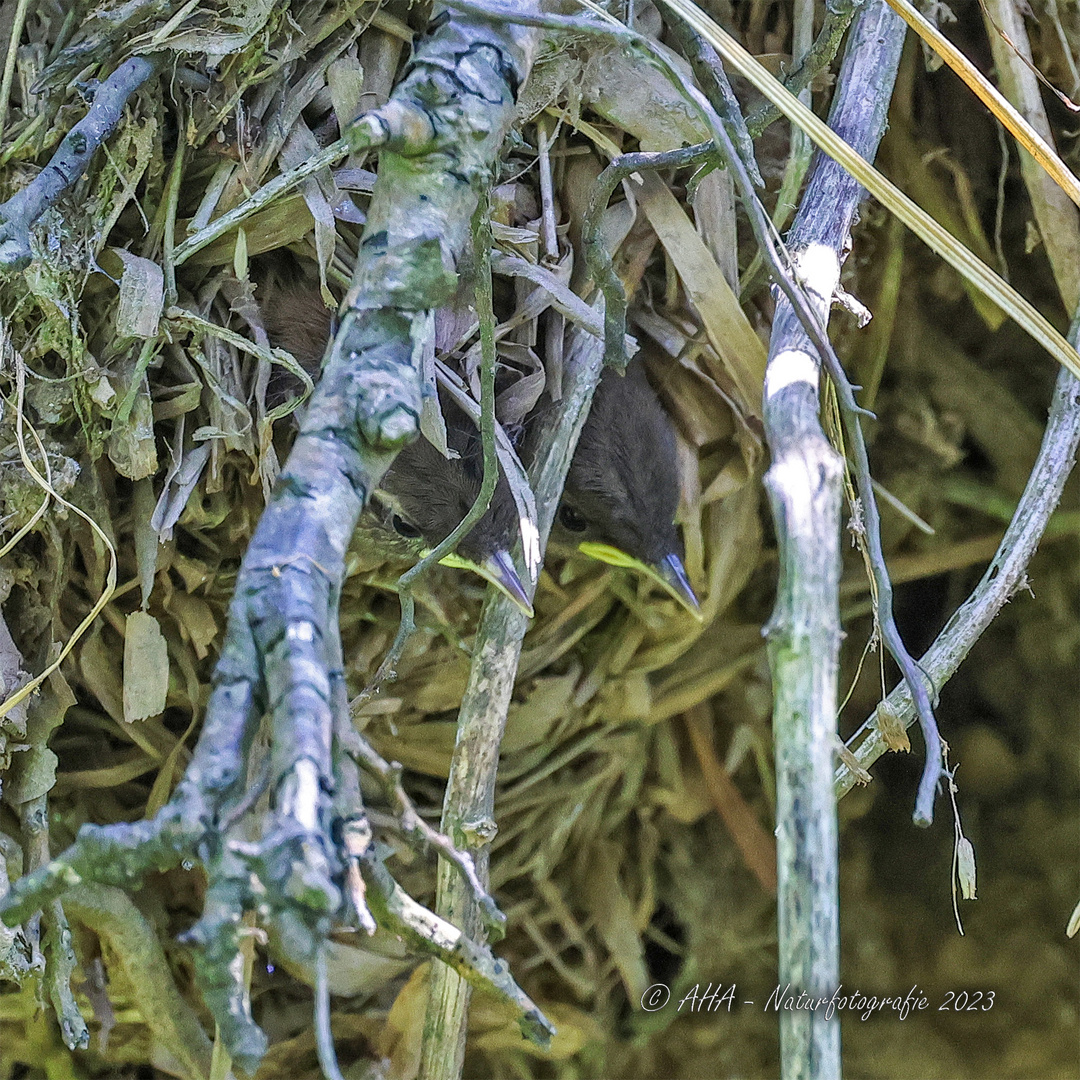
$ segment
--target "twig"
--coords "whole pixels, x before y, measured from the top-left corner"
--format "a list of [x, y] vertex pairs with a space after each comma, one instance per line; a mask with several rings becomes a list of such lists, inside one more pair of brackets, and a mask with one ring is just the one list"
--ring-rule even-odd
[[[804, 132], [796, 125], [791, 125], [789, 151], [780, 189], [777, 195], [772, 217], [773, 223], [777, 230], [784, 230], [797, 207], [797, 199], [812, 160], [813, 144]], [[815, 6], [814, 0], [799, 0], [794, 6], [792, 20], [792, 55], [797, 64], [801, 64], [813, 45], [813, 22]], [[758, 250], [741, 279], [740, 295], [743, 299], [752, 294], [765, 280], [763, 254]], [[807, 107], [811, 104], [812, 97], [809, 85], [796, 94]], [[789, 90], [795, 92], [794, 88], [785, 83]]]
[[[349, 139], [342, 137], [303, 163], [273, 178], [233, 209], [208, 224], [175, 248], [173, 258], [173, 266], [179, 266], [197, 252], [238, 226], [244, 221], [276, 200], [308, 177], [333, 164], [351, 152]], [[379, 144], [373, 140], [370, 145], [372, 149]]]
[[674, 34], [688, 60], [705, 96], [724, 125], [729, 137], [745, 166], [755, 187], [761, 188], [765, 186], [756, 162], [752, 140], [738, 102], [719, 57], [711, 46], [691, 26], [680, 20], [675, 20], [673, 27]]
[[[53, 775], [56, 758], [46, 745], [75, 699], [65, 682], [55, 678], [31, 701], [24, 717], [26, 746], [12, 767], [7, 798], [9, 803], [17, 802], [21, 822], [24, 872], [31, 872], [47, 864], [51, 858], [48, 793], [41, 790], [41, 777]], [[45, 930], [40, 942], [40, 953], [44, 960], [44, 992], [56, 1016], [64, 1044], [70, 1049], [85, 1048], [89, 1041], [89, 1031], [75, 1001], [71, 986], [71, 977], [78, 964], [74, 953], [68, 921], [60, 900], [53, 899], [42, 911]], [[23, 675], [21, 659], [5, 623], [0, 618], [0, 648], [3, 652], [5, 683], [17, 673], [26, 682], [30, 677]], [[40, 924], [31, 927], [31, 943], [35, 946], [34, 933], [40, 930]], [[47, 458], [44, 467], [49, 475]]]
[[[837, 600], [839, 580], [839, 515], [843, 462], [821, 431], [818, 415], [819, 362], [825, 364], [837, 385], [849, 436], [855, 445], [861, 497], [874, 499], [852, 392], [822, 329], [839, 278], [840, 254], [861, 195], [859, 185], [828, 159], [821, 158], [791, 233], [803, 286], [794, 286], [746, 173], [722, 127], [703, 107], [712, 135], [727, 157], [763, 252], [788, 303], [779, 303], [773, 326], [765, 388], [764, 419], [773, 462], [765, 480], [776, 523], [781, 569], [777, 605], [767, 631], [775, 692], [774, 725], [777, 765], [780, 979], [814, 996], [832, 991], [839, 977], [839, 933], [837, 907], [837, 828], [831, 784], [840, 626]], [[881, 2], [864, 8], [847, 47], [830, 122], [865, 155], [872, 156], [881, 137], [903, 39], [903, 27]], [[784, 1078], [840, 1076], [839, 1024], [811, 1012], [781, 1016], [781, 1053]], [[927, 768], [935, 782], [942, 766], [935, 730], [930, 727]], [[912, 692], [923, 689], [915, 678]]]
[[582, 243], [590, 272], [604, 299], [604, 335], [605, 363], [620, 371], [624, 371], [628, 360], [626, 345], [626, 320], [627, 302], [622, 283], [614, 269], [612, 258], [604, 246], [601, 228], [602, 215], [616, 187], [635, 172], [646, 169], [680, 168], [700, 163], [716, 156], [716, 145], [712, 141], [661, 153], [637, 153], [625, 154], [613, 159], [596, 180], [590, 193], [582, 228]]
[[419, 107], [393, 99], [384, 106], [357, 118], [346, 130], [343, 136], [301, 164], [275, 177], [233, 209], [213, 221], [175, 248], [174, 264], [178, 266], [219, 237], [229, 232], [311, 176], [353, 153], [384, 147], [397, 153], [418, 154], [431, 147], [435, 134], [429, 119]]
[[30, 230], [44, 212], [72, 187], [85, 171], [97, 150], [115, 127], [129, 98], [155, 70], [155, 63], [143, 57], [133, 57], [122, 64], [98, 87], [92, 104], [85, 117], [73, 126], [41, 173], [0, 207], [0, 275], [13, 273], [26, 267], [32, 259]]
[[[1060, 498], [1080, 443], [1080, 382], [1064, 368], [1059, 374], [1040, 451], [1009, 526], [983, 578], [919, 662], [938, 689], [945, 684], [996, 615], [1024, 581], [1024, 572]], [[1067, 197], [1034, 161], [1022, 155], [1022, 173], [1064, 303], [1075, 310], [1080, 299], [1080, 279], [1075, 254], [1080, 242], [1077, 214]], [[1036, 81], [1016, 58], [1013, 50], [1002, 48], [991, 38], [1004, 91], [1048, 143], [1053, 139]], [[849, 740], [859, 765], [866, 768], [889, 748], [876, 723], [878, 711]], [[915, 717], [910, 696], [902, 684], [878, 708], [909, 727]], [[846, 794], [857, 780], [853, 770], [842, 763], [835, 776], [838, 796]], [[1075, 315], [1068, 337], [1074, 347], [1080, 338], [1080, 311]], [[1021, 22], [1011, 29], [1020, 46], [1026, 48]]]
[[[475, 640], [469, 680], [459, 713], [457, 734], [443, 809], [441, 828], [458, 847], [473, 850], [480, 882], [487, 879], [488, 847], [497, 828], [493, 816], [495, 778], [499, 749], [528, 619], [506, 597], [489, 592]], [[604, 353], [598, 340], [580, 327], [574, 325], [566, 353], [561, 401], [543, 416], [530, 476], [536, 496], [541, 552], [546, 544], [569, 465], [599, 377]], [[422, 1080], [445, 1080], [461, 1075], [469, 992], [459, 973], [438, 965], [432, 970], [420, 1072]], [[437, 912], [454, 919], [470, 938], [479, 932], [479, 913], [451, 864], [439, 861]]]
[[[371, 905], [381, 924], [404, 939], [409, 945], [440, 960], [470, 985], [482, 987], [511, 1005], [518, 1014], [521, 1033], [541, 1048], [548, 1048], [555, 1029], [535, 1004], [512, 980], [506, 964], [497, 959], [484, 945], [478, 944], [452, 924], [434, 915], [411, 898], [400, 888], [380, 861], [371, 857], [364, 867], [371, 886]], [[434, 965], [432, 977], [443, 968]]]
[[326, 946], [324, 942], [317, 948], [315, 984], [315, 1023], [317, 1054], [320, 1066], [326, 1080], [343, 1080], [335, 1052], [331, 1027], [330, 989], [327, 967]]
[[[836, 54], [845, 34], [855, 15], [864, 4], [873, 0], [827, 0], [822, 28], [806, 56], [792, 71], [788, 72], [783, 82], [786, 89], [796, 96], [809, 87], [815, 78], [829, 66]], [[765, 103], [747, 117], [747, 127], [751, 137], [756, 139], [774, 122], [782, 115], [776, 105]]]
[[349, 726], [341, 725], [344, 729], [341, 735], [345, 751], [361, 766], [379, 779], [396, 812], [396, 826], [412, 842], [420, 846], [429, 846], [455, 867], [472, 892], [473, 899], [482, 914], [485, 929], [493, 938], [502, 938], [506, 919], [480, 880], [472, 857], [466, 852], [458, 849], [449, 837], [430, 826], [415, 809], [402, 784], [402, 768], [400, 764], [388, 762]]
[[[61, 903], [53, 899], [44, 910], [46, 929], [40, 943], [44, 962], [44, 990], [54, 1010], [65, 1045], [70, 1049], [85, 1048], [89, 1042], [89, 1032], [75, 1002], [70, 983], [71, 975], [77, 967], [68, 922]], [[22, 825], [22, 839], [26, 869], [31, 871], [47, 863], [50, 856], [47, 794], [41, 794], [23, 803], [19, 808]]]
[[9, 35], [4, 63], [2, 79], [0, 79], [0, 144], [2, 144], [10, 99], [10, 93], [17, 61], [17, 55], [29, 5], [28, 0], [17, 0], [13, 16], [9, 21]]

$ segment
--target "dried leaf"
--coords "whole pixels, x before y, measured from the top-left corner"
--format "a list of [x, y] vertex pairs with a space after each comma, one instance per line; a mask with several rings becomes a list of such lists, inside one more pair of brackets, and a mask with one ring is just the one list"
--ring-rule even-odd
[[16, 805], [39, 797], [51, 791], [55, 784], [58, 760], [54, 752], [45, 746], [29, 748], [13, 756], [11, 769], [5, 776], [5, 788], [4, 793], [6, 800]]
[[689, 298], [699, 313], [711, 343], [724, 362], [742, 397], [740, 405], [746, 414], [759, 415], [763, 389], [766, 355], [764, 346], [753, 329], [719, 267], [685, 212], [666, 185], [654, 172], [643, 173], [637, 192], [642, 209], [678, 271]]
[[158, 715], [164, 711], [169, 679], [169, 665], [167, 644], [156, 619], [146, 611], [135, 611], [127, 616], [124, 645], [123, 713], [126, 723]]
[[1069, 938], [1074, 937], [1080, 929], [1080, 902], [1078, 902], [1071, 915], [1067, 925], [1066, 933]]
[[209, 444], [203, 444], [181, 453], [178, 446], [173, 452], [173, 461], [151, 519], [151, 524], [157, 532], [159, 540], [163, 542], [171, 538], [173, 527], [179, 519], [192, 493], [198, 484], [209, 459], [211, 448]]
[[[327, 288], [326, 274], [333, 256], [336, 240], [336, 228], [332, 204], [337, 204], [345, 197], [338, 191], [330, 169], [325, 169], [320, 174], [308, 178], [301, 187], [304, 199], [313, 219], [321, 290], [328, 303], [333, 303], [333, 297]], [[280, 154], [280, 163], [283, 171], [287, 171], [301, 164], [319, 152], [320, 148], [314, 134], [301, 119], [296, 122]]]
[[331, 99], [340, 131], [362, 113], [361, 101], [364, 88], [364, 71], [357, 58], [346, 56], [333, 61], [328, 67], [326, 73]]
[[961, 889], [961, 894], [964, 899], [971, 900], [976, 899], [976, 877], [975, 856], [973, 846], [966, 837], [961, 836], [957, 843], [957, 873]]
[[508, 755], [544, 742], [558, 723], [571, 711], [571, 700], [580, 674], [576, 669], [565, 675], [558, 675], [537, 679], [530, 688], [528, 696], [524, 701], [511, 703], [507, 718], [506, 729], [501, 752]]
[[206, 602], [199, 598], [182, 592], [174, 592], [169, 599], [167, 606], [169, 613], [175, 617], [186, 640], [190, 641], [194, 647], [198, 658], [203, 660], [208, 654], [209, 648], [218, 634], [218, 627], [211, 608]]
[[163, 308], [164, 290], [163, 270], [157, 263], [124, 250], [114, 249], [123, 263], [123, 271], [120, 284], [119, 302], [116, 317], [116, 330], [119, 337], [152, 338], [156, 336]]
[[114, 422], [108, 443], [108, 455], [119, 473], [131, 480], [137, 481], [153, 475], [157, 471], [158, 463], [153, 424], [153, 411], [146, 377], [144, 375], [134, 397], [130, 413], [124, 421], [118, 419]]
[[134, 544], [141, 591], [142, 606], [145, 610], [151, 593], [156, 572], [159, 543], [157, 532], [153, 527], [152, 520], [155, 505], [151, 480], [147, 477], [137, 481], [133, 486], [132, 509], [132, 526], [134, 533]]
[[634, 908], [619, 879], [620, 854], [611, 843], [597, 841], [590, 852], [589, 871], [585, 885], [585, 901], [595, 920], [597, 928], [617, 967], [628, 997], [632, 1001], [639, 1001], [649, 982], [642, 942], [636, 926]]
[[123, 718], [123, 686], [117, 671], [115, 652], [102, 640], [101, 631], [96, 631], [86, 640], [79, 653], [79, 667], [83, 682], [111, 718], [119, 723]]

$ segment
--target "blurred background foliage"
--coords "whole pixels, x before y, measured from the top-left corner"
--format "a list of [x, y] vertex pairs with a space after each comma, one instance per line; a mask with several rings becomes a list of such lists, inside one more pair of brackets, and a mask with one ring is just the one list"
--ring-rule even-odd
[[[55, 501], [0, 562], [5, 687], [46, 666], [103, 594], [114, 549], [118, 587], [34, 706], [0, 718], [0, 858], [13, 879], [41, 854], [30, 813], [48, 795], [47, 843], [59, 851], [80, 826], [152, 816], [181, 774], [200, 718], [239, 561], [291, 437], [295, 400], [275, 395], [273, 372], [292, 360], [269, 347], [257, 311], [261, 256], [285, 247], [334, 295], [347, 282], [377, 161], [344, 160], [176, 267], [172, 253], [186, 236], [337, 136], [341, 124], [385, 100], [428, 13], [404, 2], [41, 2], [26, 7], [0, 146], [0, 195], [6, 198], [32, 178], [84, 107], [87, 89], [133, 51], [165, 52], [170, 63], [138, 92], [90, 173], [39, 224], [34, 265], [0, 285], [4, 391], [0, 421], [0, 527], [8, 539], [33, 518], [44, 496], [21, 461], [47, 459], [53, 489], [93, 518], [104, 536]], [[776, 1021], [763, 1007], [775, 984], [770, 693], [761, 629], [771, 609], [777, 560], [758, 482], [765, 463], [756, 400], [742, 393], [714, 338], [716, 278], [739, 287], [750, 324], [766, 340], [772, 304], [725, 174], [678, 171], [616, 197], [603, 222], [650, 374], [679, 428], [685, 562], [707, 616], [700, 625], [643, 580], [583, 558], [550, 559], [537, 595], [500, 766], [492, 881], [511, 928], [499, 952], [560, 1031], [549, 1056], [523, 1045], [510, 1017], [476, 997], [465, 1074], [477, 1077], [768, 1077], [778, 1072]], [[843, 985], [871, 994], [926, 993], [932, 1007], [912, 1017], [844, 1018], [845, 1066], [849, 1077], [1079, 1077], [1077, 947], [1063, 932], [1079, 893], [1077, 689], [1080, 506], [1074, 481], [1029, 572], [1030, 591], [1014, 598], [943, 693], [939, 717], [957, 769], [958, 805], [979, 862], [979, 901], [963, 904], [964, 936], [954, 926], [950, 886], [953, 837], [946, 808], [928, 833], [909, 824], [920, 756], [889, 755], [841, 804]], [[876, 422], [867, 425], [876, 479], [912, 513], [882, 511], [903, 634], [917, 656], [976, 583], [1006, 524], [1036, 453], [1056, 370], [1028, 339], [873, 204], [865, 205], [843, 282], [875, 315], [867, 330], [840, 311], [831, 330]], [[589, 187], [612, 153], [698, 141], [673, 89], [619, 51], [565, 37], [548, 45], [527, 88], [491, 202], [496, 247], [544, 267], [577, 292], [589, 287], [579, 237]], [[201, 873], [180, 870], [148, 880], [127, 907], [70, 911], [79, 966], [72, 983], [92, 1034], [88, 1050], [64, 1048], [31, 958], [0, 957], [0, 1077], [188, 1076], [149, 968], [164, 972], [205, 1022], [184, 949], [175, 943], [202, 907]], [[1066, 321], [1011, 148], [982, 106], [909, 40], [878, 164], [1063, 329]], [[382, 755], [402, 762], [416, 803], [437, 817], [481, 594], [480, 581], [439, 568], [418, 589], [419, 625], [392, 685], [355, 715]], [[410, 1077], [417, 1067], [426, 971], [388, 946], [374, 958], [344, 934], [334, 952], [334, 1034], [347, 1078]], [[259, 1078], [317, 1077], [309, 991], [257, 940], [251, 969], [255, 1017], [273, 1040]], [[397, 629], [396, 565], [381, 562], [358, 544], [341, 611], [351, 691], [363, 688]], [[868, 583], [854, 548], [844, 576], [843, 735], [861, 725], [896, 674], [873, 650]], [[495, 280], [503, 368], [556, 385], [561, 314], [531, 308], [533, 285], [505, 274]], [[1075, 99], [1080, 21], [1075, 4], [1033, 0], [1028, 25], [1039, 70]], [[790, 47], [791, 5], [773, 0], [718, 0], [700, 5], [778, 70]], [[641, 992], [656, 981], [671, 985], [674, 1001], [697, 984], [738, 985], [731, 1011], [641, 1010]], [[958, 5], [948, 33], [984, 71], [991, 65], [986, 29], [976, 5]], [[773, 209], [788, 150], [787, 126], [776, 123], [756, 142]], [[422, 902], [432, 898], [432, 862], [400, 850], [393, 864], [404, 886]], [[1046, 95], [1063, 158], [1078, 167], [1075, 119]], [[937, 1011], [948, 991], [995, 991], [990, 1011]], [[453, 310], [440, 320], [440, 349], [466, 351]], [[638, 0], [639, 28], [663, 36], [655, 9]], [[541, 240], [544, 210], [559, 224], [554, 251]], [[16, 4], [0, 10], [0, 40], [9, 40]], [[546, 153], [554, 185], [548, 202], [538, 180]], [[828, 77], [815, 84], [815, 108], [828, 103]]]

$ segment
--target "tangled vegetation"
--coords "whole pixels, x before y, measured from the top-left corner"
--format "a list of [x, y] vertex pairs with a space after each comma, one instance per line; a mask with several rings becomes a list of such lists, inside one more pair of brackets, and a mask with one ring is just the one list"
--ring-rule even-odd
[[[647, 576], [553, 546], [537, 584], [502, 738], [489, 854], [477, 860], [508, 930], [470, 1010], [466, 1076], [769, 1076], [779, 1072], [777, 1017], [763, 1006], [777, 982], [774, 696], [763, 635], [775, 598], [779, 551], [761, 481], [768, 464], [761, 398], [775, 300], [729, 169], [696, 162], [622, 176], [589, 217], [599, 176], [615, 156], [695, 147], [712, 137], [676, 79], [620, 40], [567, 28], [516, 41], [530, 65], [475, 233], [460, 217], [461, 269], [424, 325], [431, 356], [456, 368], [479, 403], [485, 348], [494, 350], [498, 418], [507, 429], [544, 395], [569, 410], [580, 378], [595, 385], [603, 331], [589, 238], [607, 252], [626, 299], [626, 329], [678, 430], [680, 525], [700, 620]], [[182, 793], [249, 544], [304, 417], [312, 381], [301, 362], [267, 337], [266, 281], [287, 264], [337, 304], [351, 287], [384, 158], [348, 124], [385, 108], [430, 24], [427, 4], [170, 2], [4, 8], [0, 40], [13, 39], [0, 96], [0, 198], [26, 189], [122, 64], [135, 64], [111, 136], [24, 237], [4, 244], [0, 312], [4, 399], [0, 425], [0, 680], [0, 895], [72, 844], [81, 826], [149, 822]], [[333, 691], [373, 754], [356, 773], [371, 827], [369, 875], [391, 869], [405, 915], [368, 936], [346, 920], [260, 920], [250, 894], [225, 920], [243, 959], [216, 1003], [190, 934], [218, 899], [205, 846], [149, 873], [137, 888], [79, 882], [18, 930], [0, 926], [0, 1077], [226, 1077], [231, 1050], [261, 1078], [318, 1076], [327, 1059], [314, 1021], [320, 965], [335, 1053], [346, 1077], [414, 1077], [420, 1069], [433, 962], [405, 937], [409, 898], [436, 909], [435, 831], [482, 619], [483, 580], [436, 563], [410, 584], [415, 626], [377, 690], [370, 685], [401, 627], [401, 550], [363, 520], [344, 557], [339, 609], [344, 682]], [[879, 995], [920, 987], [934, 1008], [906, 1018], [842, 1018], [849, 1076], [1075, 1076], [1076, 973], [1064, 929], [1076, 899], [1078, 494], [1073, 480], [1019, 591], [935, 704], [958, 789], [928, 834], [910, 828], [921, 762], [890, 755], [840, 804], [841, 981]], [[1036, 459], [1057, 370], [1001, 310], [870, 201], [863, 204], [842, 286], [874, 315], [865, 329], [846, 311], [834, 317], [830, 336], [860, 394], [899, 626], [913, 655], [922, 655], [992, 559]], [[1049, 220], [1028, 169], [980, 105], [908, 40], [878, 161], [881, 170], [1064, 331], [1080, 291], [1057, 251], [1078, 233], [1071, 203]], [[840, 579], [842, 736], [872, 717], [889, 750], [907, 750], [907, 735], [876, 709], [896, 675], [879, 651], [875, 584], [853, 543]], [[786, 228], [810, 157], [752, 87], [734, 78], [768, 212]], [[272, 733], [260, 730], [227, 826], [267, 862], [229, 868], [222, 881], [269, 874], [280, 837], [270, 829]], [[1045, 0], [1028, 22], [1035, 67], [1076, 99], [1079, 31], [1075, 9]], [[792, 53], [791, 4], [700, 4], [761, 58]], [[952, 37], [1009, 90], [1010, 55], [977, 11], [964, 11]], [[739, 988], [733, 1009], [642, 1009], [643, 994], [662, 982], [674, 999], [712, 983]], [[978, 856], [978, 895], [957, 935], [949, 891], [958, 835]], [[237, 985], [269, 1043], [264, 1055], [221, 1029]], [[689, 53], [652, 3], [636, 0], [636, 29], [649, 41]], [[1065, 164], [1078, 165], [1068, 111], [1047, 93], [1043, 105]], [[281, 871], [284, 886], [327, 890], [307, 849]], [[996, 993], [991, 1010], [938, 1012], [947, 992]], [[549, 1046], [522, 1040], [518, 1022], [531, 1006], [555, 1027]], [[493, 327], [485, 346], [483, 267], [490, 229]], [[841, 454], [852, 450], [828, 392], [824, 426]], [[827, 55], [811, 86], [819, 114], [833, 84]], [[555, 512], [538, 487], [534, 517]], [[1000, 23], [1012, 3], [986, 1]]]

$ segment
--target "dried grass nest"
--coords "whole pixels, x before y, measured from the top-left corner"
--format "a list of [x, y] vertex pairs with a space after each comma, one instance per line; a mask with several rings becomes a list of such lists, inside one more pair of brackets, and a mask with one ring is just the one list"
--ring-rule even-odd
[[[49, 686], [74, 699], [47, 749], [5, 775], [0, 851], [13, 878], [21, 869], [19, 806], [49, 792], [51, 846], [65, 846], [81, 823], [129, 820], [154, 813], [182, 772], [203, 705], [237, 567], [290, 437], [289, 409], [265, 400], [273, 355], [244, 314], [258, 257], [287, 247], [332, 289], [348, 280], [375, 160], [359, 158], [316, 178], [192, 257], [176, 274], [176, 303], [160, 305], [162, 248], [308, 155], [356, 113], [385, 101], [421, 18], [419, 11], [370, 3], [277, 5], [103, 6], [78, 17], [58, 5], [33, 11], [0, 151], [4, 197], [27, 182], [80, 108], [74, 85], [110, 69], [119, 46], [172, 49], [179, 70], [146, 84], [75, 196], [47, 215], [33, 267], [0, 287], [7, 396], [0, 425], [0, 516], [8, 537], [33, 518], [42, 494], [21, 463], [31, 424], [42, 440], [54, 489], [98, 525], [55, 502], [0, 565], [5, 620], [28, 669], [39, 671], [103, 595], [114, 550], [118, 587]], [[546, 568], [524, 650], [500, 765], [491, 881], [512, 927], [502, 955], [560, 1030], [549, 1059], [529, 1059], [507, 1016], [481, 998], [473, 1008], [470, 1069], [477, 1076], [763, 1075], [776, 1068], [775, 1024], [759, 1010], [685, 1029], [632, 1007], [650, 982], [710, 980], [765, 987], [775, 980], [772, 898], [747, 866], [771, 848], [770, 688], [761, 635], [777, 567], [758, 487], [763, 455], [756, 401], [745, 393], [764, 354], [728, 356], [719, 283], [749, 264], [725, 175], [673, 173], [628, 185], [603, 222], [630, 299], [630, 323], [679, 432], [682, 522], [690, 577], [704, 601], [701, 625], [634, 576], [577, 557]], [[1032, 395], [1003, 359], [977, 368], [910, 295], [900, 296], [883, 336], [839, 335], [858, 381], [880, 387], [877, 447], [884, 485], [937, 530], [931, 541], [900, 513], [885, 522], [898, 580], [965, 570], [999, 531], [990, 494], [1015, 498], [1039, 440]], [[579, 233], [589, 187], [613, 150], [665, 148], [703, 138], [669, 86], [619, 52], [568, 41], [542, 59], [528, 86], [491, 206], [496, 248], [545, 267], [573, 290], [587, 285]], [[441, 801], [482, 586], [456, 571], [435, 570], [418, 590], [419, 624], [390, 687], [358, 711], [357, 720], [380, 753], [402, 763], [417, 804], [434, 813]], [[175, 1072], [177, 1063], [148, 1019], [138, 950], [107, 917], [76, 913], [83, 1013], [95, 1017], [93, 1045], [73, 1064], [26, 985], [0, 996], [0, 1071], [31, 1057], [58, 1075], [133, 1076]], [[393, 954], [370, 960], [342, 941], [334, 1030], [349, 1076], [410, 1076], [417, 1059], [425, 974]], [[256, 1014], [274, 1042], [258, 1076], [316, 1076], [308, 991], [259, 951], [252, 982]], [[343, 599], [341, 622], [351, 690], [360, 690], [397, 630], [396, 566], [372, 564], [359, 553]], [[198, 876], [175, 871], [147, 882], [130, 913], [157, 936], [176, 984], [198, 1010], [185, 954], [173, 942], [202, 906]], [[520, 373], [544, 372], [554, 320], [520, 276], [496, 280], [502, 361]], [[1060, 670], [1076, 647], [1075, 570], [1049, 552], [1041, 625], [1061, 649], [1008, 660], [1016, 680]], [[862, 225], [847, 285], [873, 304], [892, 295], [881, 271], [903, 240], [871, 210]], [[911, 186], [957, 201], [944, 173], [920, 154], [907, 114], [884, 151], [914, 164]], [[889, 939], [888, 905], [866, 880], [869, 855], [859, 846], [847, 874], [859, 896], [876, 897], [879, 924], [862, 927], [871, 952]], [[132, 639], [169, 661], [165, 709], [133, 721], [161, 674], [133, 651]], [[845, 596], [850, 634], [867, 639], [866, 588], [854, 558]], [[398, 852], [401, 883], [422, 902], [432, 895], [431, 864]], [[30, 741], [15, 712], [0, 721], [0, 770]], [[764, 12], [786, 21], [784, 5], [755, 4], [745, 32], [760, 52], [784, 34], [762, 32]], [[774, 188], [785, 140], [770, 130], [758, 147]], [[538, 183], [540, 142], [549, 145], [555, 200], [546, 206]], [[750, 295], [748, 328], [767, 334], [769, 297]], [[559, 225], [556, 251], [544, 251], [540, 221], [549, 208]], [[962, 326], [969, 339], [988, 340], [989, 329], [973, 315]], [[873, 707], [863, 678], [851, 708]], [[955, 282], [941, 280], [942, 303], [957, 303]], [[1051, 736], [1033, 719], [1028, 746]], [[144, 599], [148, 621], [131, 630]]]

